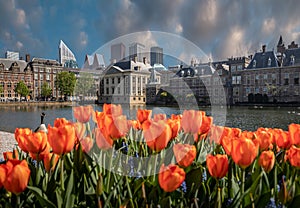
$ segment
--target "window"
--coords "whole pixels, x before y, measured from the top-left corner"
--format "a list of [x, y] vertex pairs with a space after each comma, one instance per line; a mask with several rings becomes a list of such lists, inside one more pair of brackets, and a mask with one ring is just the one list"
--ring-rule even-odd
[[114, 84], [114, 78], [110, 78], [112, 79], [112, 84]]
[[295, 61], [295, 56], [293, 55], [291, 55], [290, 60], [290, 65], [294, 65]]
[[253, 68], [256, 68], [256, 60], [253, 60]]
[[46, 80], [49, 81], [50, 79], [50, 74], [47, 74], [46, 76]]
[[38, 80], [38, 74], [34, 74], [34, 79], [37, 80]]
[[236, 76], [232, 76], [232, 84], [236, 84]]
[[114, 94], [114, 87], [112, 87], [111, 90], [112, 94]]
[[232, 73], [233, 72], [236, 71], [236, 67], [237, 69], [236, 65], [232, 65], [231, 68]]
[[265, 75], [264, 73], [263, 78], [265, 81], [268, 77], [268, 75], [266, 74]]
[[106, 88], [106, 93], [108, 96], [109, 92], [109, 88]]
[[286, 78], [284, 80], [284, 85], [288, 85], [289, 84], [289, 80], [290, 79]]
[[109, 84], [109, 78], [106, 78], [106, 84]]
[[237, 67], [237, 71], [238, 69], [239, 71], [243, 69], [243, 66], [242, 65], [238, 65]]
[[43, 74], [40, 74], [40, 80], [43, 80]]
[[294, 83], [295, 85], [299, 85], [299, 78], [294, 78]]
[[268, 59], [268, 67], [272, 66], [271, 65], [271, 63], [272, 61], [270, 57]]
[[7, 88], [11, 88], [11, 82], [8, 82], [7, 84]]
[[117, 89], [119, 95], [120, 93], [121, 95], [121, 90], [119, 86]]
[[121, 81], [121, 78], [119, 76], [118, 78], [118, 83], [122, 82]]
[[241, 84], [241, 76], [237, 76], [236, 79], [236, 84]]

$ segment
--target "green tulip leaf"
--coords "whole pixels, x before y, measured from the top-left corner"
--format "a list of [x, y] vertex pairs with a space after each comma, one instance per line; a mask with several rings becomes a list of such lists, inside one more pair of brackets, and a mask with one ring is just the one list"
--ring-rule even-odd
[[43, 194], [42, 190], [36, 187], [28, 186], [27, 185], [27, 189], [28, 189], [34, 194], [41, 205], [43, 207], [52, 208], [56, 208], [55, 204], [54, 204], [50, 201], [48, 199], [46, 195], [44, 194]]

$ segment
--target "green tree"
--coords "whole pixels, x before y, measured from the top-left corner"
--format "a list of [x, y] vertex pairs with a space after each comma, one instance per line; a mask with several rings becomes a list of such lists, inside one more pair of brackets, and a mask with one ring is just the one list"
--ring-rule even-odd
[[46, 82], [45, 81], [42, 85], [41, 90], [41, 96], [45, 98], [45, 99], [50, 97], [52, 94], [52, 90], [48, 83]]
[[0, 93], [3, 93], [4, 91], [3, 87], [2, 86], [1, 84], [0, 87]]
[[75, 90], [75, 94], [78, 95], [83, 96], [83, 98], [88, 94], [86, 93], [93, 91], [94, 89], [93, 87], [94, 83], [94, 79], [92, 74], [87, 72], [81, 72], [79, 77], [76, 82]]
[[30, 94], [30, 90], [29, 89], [23, 81], [19, 81], [21, 82], [18, 82], [17, 86], [15, 87], [14, 91], [20, 95], [22, 97], [28, 98], [26, 97]]
[[55, 84], [55, 85], [59, 90], [61, 94], [61, 95], [68, 96], [72, 95], [74, 91], [76, 82], [76, 78], [74, 73], [70, 72], [63, 71], [63, 72], [58, 73], [56, 77]]

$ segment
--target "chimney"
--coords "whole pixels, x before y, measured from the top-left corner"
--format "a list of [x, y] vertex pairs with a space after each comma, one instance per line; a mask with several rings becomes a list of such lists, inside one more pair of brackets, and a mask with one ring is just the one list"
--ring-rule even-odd
[[147, 58], [145, 57], [143, 57], [143, 62], [146, 66], [147, 62]]
[[266, 47], [266, 45], [263, 45], [262, 48], [262, 52], [265, 53]]
[[26, 62], [30, 62], [30, 54], [26, 54], [25, 56], [25, 60]]

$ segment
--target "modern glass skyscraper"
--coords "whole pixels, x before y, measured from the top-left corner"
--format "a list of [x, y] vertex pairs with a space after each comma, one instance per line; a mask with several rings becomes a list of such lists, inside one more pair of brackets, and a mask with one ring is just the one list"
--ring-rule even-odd
[[155, 47], [151, 47], [150, 50], [150, 63], [153, 67], [154, 64], [162, 64], [163, 66], [163, 48], [156, 46]]
[[111, 45], [111, 62], [115, 61], [118, 62], [124, 59], [125, 57], [125, 45], [122, 43], [117, 43], [119, 44], [115, 44]]
[[[73, 66], [77, 65], [77, 69], [78, 67], [76, 60], [76, 59], [73, 53], [66, 45], [62, 40], [60, 40], [59, 47], [59, 61], [61, 65], [62, 63], [62, 66], [65, 66], [65, 64], [70, 65], [68, 64], [72, 63], [72, 66], [75, 65]], [[69, 66], [67, 67], [74, 68], [76, 67], [72, 67]]]
[[135, 42], [136, 43], [132, 43], [129, 47], [129, 60], [134, 60], [135, 57], [137, 57], [137, 60], [135, 60], [141, 62], [143, 61], [143, 57], [147, 57], [145, 53], [145, 46], [143, 44]]

